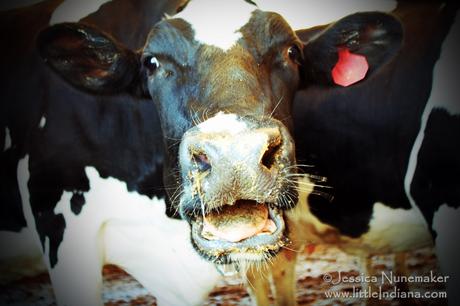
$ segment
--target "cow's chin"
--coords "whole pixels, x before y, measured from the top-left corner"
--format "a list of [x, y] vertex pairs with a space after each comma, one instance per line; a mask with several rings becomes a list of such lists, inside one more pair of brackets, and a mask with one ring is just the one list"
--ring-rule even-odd
[[241, 200], [234, 203], [220, 207], [202, 216], [198, 217], [191, 221], [192, 229], [192, 243], [197, 250], [202, 256], [218, 265], [234, 264], [243, 262], [247, 264], [265, 261], [275, 255], [282, 247], [288, 243], [285, 233], [286, 229], [282, 211], [271, 204], [264, 203], [260, 203], [250, 200]]

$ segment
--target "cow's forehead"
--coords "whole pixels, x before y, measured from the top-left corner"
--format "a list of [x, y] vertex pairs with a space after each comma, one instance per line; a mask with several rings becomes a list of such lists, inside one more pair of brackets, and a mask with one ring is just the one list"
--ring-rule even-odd
[[285, 1], [275, 0], [257, 0], [251, 1], [239, 0], [191, 0], [187, 5], [183, 11], [173, 17], [182, 18], [191, 24], [194, 31], [196, 40], [205, 44], [216, 46], [222, 49], [227, 50], [236, 43], [241, 36], [241, 34], [238, 30], [246, 24], [250, 19], [253, 12], [257, 9], [279, 13], [288, 23], [295, 30], [309, 28], [317, 25], [330, 23], [349, 14], [364, 11], [382, 11], [387, 12], [393, 10], [396, 6], [396, 0], [376, 1], [371, 1], [351, 0], [347, 1], [327, 0], [314, 1], [296, 0]]
[[[218, 47], [225, 50], [231, 47], [241, 38], [241, 34], [238, 30], [246, 24], [250, 20], [252, 12], [256, 10], [256, 6], [244, 1], [200, 0], [195, 1], [191, 1], [183, 11], [173, 17], [178, 18], [182, 18], [190, 24], [194, 31], [196, 40], [201, 43]], [[218, 11], [213, 8], [218, 8]]]
[[164, 57], [169, 60], [174, 59], [177, 64], [193, 66], [196, 62], [210, 64], [224, 60], [234, 64], [225, 67], [232, 67], [240, 59], [240, 64], [250, 64], [247, 60], [249, 53], [259, 64], [265, 55], [271, 51], [279, 50], [289, 44], [300, 44], [299, 38], [282, 17], [278, 13], [261, 11], [253, 5], [246, 19], [240, 19], [241, 23], [225, 23], [227, 34], [217, 29], [218, 35], [214, 35], [215, 31], [211, 31], [207, 34], [200, 30], [201, 22], [198, 26], [190, 19], [185, 19], [184, 15], [177, 15], [157, 23], [150, 33], [143, 51], [146, 54], [153, 54]]

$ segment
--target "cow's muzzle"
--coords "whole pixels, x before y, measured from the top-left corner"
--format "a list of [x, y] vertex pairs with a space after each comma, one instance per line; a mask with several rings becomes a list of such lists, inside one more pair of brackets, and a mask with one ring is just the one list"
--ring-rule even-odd
[[293, 207], [297, 201], [296, 182], [291, 178], [294, 171], [294, 147], [292, 139], [287, 129], [280, 122], [273, 119], [267, 120], [263, 123], [253, 119], [240, 119], [237, 115], [220, 114], [185, 133], [180, 146], [180, 162], [183, 185], [180, 207], [181, 215], [192, 224], [192, 241], [196, 249], [207, 258], [218, 263], [229, 263], [240, 260], [251, 261], [258, 261], [266, 259], [275, 253], [287, 243], [285, 223], [283, 219], [283, 210]]

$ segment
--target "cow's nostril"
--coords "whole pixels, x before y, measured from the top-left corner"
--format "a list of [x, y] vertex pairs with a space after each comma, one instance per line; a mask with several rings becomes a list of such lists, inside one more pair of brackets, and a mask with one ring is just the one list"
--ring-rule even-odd
[[192, 160], [194, 164], [195, 164], [199, 171], [206, 171], [210, 169], [211, 167], [210, 161], [209, 160], [206, 154], [202, 152], [194, 152], [196, 153], [192, 153]]
[[271, 169], [274, 164], [276, 160], [276, 158], [280, 151], [281, 147], [281, 142], [280, 138], [277, 138], [270, 142], [270, 143], [261, 160], [262, 165], [264, 165], [267, 169]]

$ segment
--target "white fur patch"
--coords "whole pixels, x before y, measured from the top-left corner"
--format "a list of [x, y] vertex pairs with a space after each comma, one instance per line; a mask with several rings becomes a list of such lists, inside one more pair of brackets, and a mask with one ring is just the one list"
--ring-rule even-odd
[[46, 117], [44, 116], [42, 116], [39, 123], [39, 128], [43, 129], [45, 127], [46, 123]]
[[234, 135], [242, 132], [247, 130], [248, 128], [245, 122], [239, 120], [237, 114], [226, 114], [223, 112], [219, 112], [213, 117], [201, 123], [197, 126], [201, 132], [206, 133], [220, 133], [225, 132]]
[[[126, 184], [113, 178], [102, 179], [94, 168], [86, 167], [86, 173], [90, 182], [90, 191], [84, 193], [86, 203], [79, 215], [75, 215], [70, 208], [70, 202], [73, 192], [63, 192], [54, 212], [64, 214], [66, 225], [63, 240], [58, 250], [58, 264], [50, 270], [48, 255], [49, 238], [46, 242], [46, 262], [49, 269], [54, 292], [59, 305], [102, 305], [101, 295], [102, 283], [101, 269], [104, 263], [111, 263], [122, 267], [145, 286], [157, 299], [159, 305], [183, 305], [200, 304], [214, 286], [220, 276], [214, 266], [200, 257], [193, 249], [190, 242], [190, 230], [187, 222], [168, 218], [165, 214], [165, 203], [156, 199], [152, 200], [145, 196], [127, 191]], [[29, 178], [28, 167], [28, 156], [18, 164], [18, 175], [25, 216], [29, 227], [36, 228], [29, 202], [27, 183]], [[38, 234], [34, 231], [35, 241], [39, 243]]]
[[[64, 215], [66, 223], [64, 238], [58, 250], [58, 264], [51, 270], [48, 257], [49, 247], [49, 238], [45, 244], [45, 260], [49, 269], [54, 292], [59, 305], [102, 305], [101, 295], [102, 283], [101, 269], [104, 263], [111, 263], [122, 267], [147, 288], [157, 299], [158, 305], [198, 305], [203, 301], [220, 277], [214, 266], [200, 257], [193, 249], [190, 242], [190, 229], [187, 222], [168, 218], [165, 213], [165, 203], [156, 199], [152, 200], [145, 196], [128, 192], [126, 184], [113, 178], [102, 179], [94, 168], [86, 167], [86, 173], [90, 182], [90, 191], [83, 194], [86, 202], [80, 214], [76, 215], [70, 210], [70, 202], [73, 192], [64, 192], [54, 211]], [[29, 226], [35, 229], [35, 222], [29, 202], [27, 183], [29, 179], [28, 155], [18, 165], [18, 181], [22, 198], [25, 217]], [[38, 232], [32, 231], [36, 245], [39, 244]]]
[[450, 207], [444, 204], [436, 212], [433, 219], [433, 229], [437, 232], [436, 245], [436, 251], [442, 273], [447, 276], [450, 276], [447, 284], [448, 298], [449, 305], [460, 305], [460, 293], [458, 289], [460, 286], [460, 274], [457, 272], [460, 271], [460, 247], [458, 241], [458, 236], [460, 232], [460, 209]]
[[182, 18], [192, 25], [195, 32], [195, 39], [203, 43], [221, 48], [221, 49], [226, 50], [233, 46], [242, 35], [238, 30], [248, 22], [252, 12], [258, 8], [244, 1], [212, 0], [192, 0], [182, 12], [174, 16], [174, 18]]
[[192, 247], [190, 241], [190, 230], [185, 221], [173, 220], [167, 218], [162, 211], [155, 220], [145, 219], [138, 221], [113, 220], [106, 223], [104, 231], [106, 256], [106, 261], [122, 267], [156, 297], [158, 305], [201, 305], [220, 277], [214, 266], [200, 257]]
[[[76, 243], [73, 255], [69, 258], [59, 257], [58, 265], [51, 269], [49, 258], [50, 242], [48, 237], [46, 237], [43, 258], [49, 272], [54, 292], [58, 305], [66, 305], [70, 306], [85, 305], [102, 305], [102, 301], [100, 295], [102, 285], [101, 268], [94, 265], [86, 266], [88, 254], [92, 251], [81, 247], [80, 241], [87, 237], [81, 237], [75, 241], [70, 241]], [[23, 205], [23, 211], [28, 227], [34, 229], [36, 228], [35, 222], [30, 203], [30, 196], [27, 184], [30, 176], [28, 168], [28, 155], [18, 162], [18, 182]], [[39, 232], [33, 231], [33, 235], [36, 242], [40, 244]]]
[[379, 11], [388, 12], [396, 8], [397, 2], [393, 0], [382, 1], [342, 0], [292, 0], [288, 1], [272, 0], [254, 0], [260, 9], [266, 11], [273, 11], [279, 13], [290, 25], [294, 30], [305, 29], [319, 25], [328, 24], [348, 15], [358, 12], [373, 11]]
[[111, 0], [66, 0], [61, 4], [59, 5], [55, 11], [54, 11], [50, 21], [50, 25], [63, 22], [76, 22], [92, 13], [96, 12], [101, 5]]
[[5, 134], [4, 147], [3, 151], [5, 151], [12, 147], [12, 142], [9, 128], [7, 126], [5, 129]]
[[311, 1], [299, 0], [286, 1], [274, 0], [255, 0], [257, 7], [249, 4], [244, 1], [208, 0], [192, 0], [183, 11], [174, 16], [184, 19], [190, 23], [195, 31], [195, 37], [197, 40], [207, 44], [219, 47], [226, 50], [233, 46], [241, 36], [238, 30], [248, 22], [253, 11], [257, 8], [266, 11], [271, 11], [276, 12], [283, 16], [294, 30], [310, 28], [311, 27], [332, 22], [345, 16], [353, 13], [367, 11], [381, 11], [388, 12], [392, 10], [396, 7], [396, 1], [373, 1], [351, 0], [344, 1], [332, 0]]
[[286, 212], [290, 219], [300, 226], [296, 231], [296, 239], [307, 242], [317, 244], [332, 244], [351, 254], [359, 255], [377, 253], [384, 253], [408, 250], [423, 246], [432, 245], [431, 235], [425, 226], [423, 218], [415, 210], [393, 209], [381, 203], [374, 203], [372, 218], [370, 221], [370, 228], [368, 232], [357, 238], [350, 238], [341, 234], [333, 227], [320, 221], [316, 216], [311, 213], [307, 199], [308, 194], [313, 190], [313, 185], [306, 177], [300, 181], [299, 202], [296, 207]]
[[[62, 291], [72, 288], [72, 292], [65, 292], [66, 297], [72, 295], [71, 302], [84, 294], [91, 295], [92, 291], [100, 296], [100, 270], [105, 261], [122, 267], [143, 284], [161, 301], [167, 304], [182, 304], [189, 299], [199, 299], [213, 287], [214, 283], [195, 283], [198, 288], [201, 284], [206, 292], [196, 289], [190, 292], [190, 284], [183, 282], [188, 273], [199, 267], [200, 272], [206, 270], [206, 265], [199, 265], [200, 259], [190, 246], [188, 225], [181, 221], [166, 218], [164, 201], [152, 200], [145, 196], [128, 192], [124, 183], [112, 178], [102, 179], [94, 168], [87, 167], [86, 172], [90, 182], [90, 191], [84, 194], [86, 202], [80, 214], [75, 216], [69, 206], [72, 193], [65, 191], [55, 210], [56, 213], [63, 213], [67, 224], [64, 239], [58, 253], [59, 260], [56, 271]], [[75, 290], [74, 286], [70, 287], [69, 275], [89, 280], [79, 290]], [[207, 262], [208, 268], [206, 278], [211, 277], [214, 268]], [[82, 265], [87, 272], [80, 272]]]
[[[102, 179], [94, 168], [86, 167], [86, 173], [90, 181], [90, 191], [84, 194], [86, 202], [80, 214], [76, 215], [71, 211], [69, 203], [73, 193], [64, 192], [61, 199], [56, 207], [55, 212], [65, 214], [66, 228], [63, 241], [59, 249], [58, 256], [59, 260], [54, 272], [56, 282], [69, 301], [82, 300], [82, 295], [100, 295], [100, 271], [104, 263], [113, 263], [123, 268], [144, 285], [157, 299], [160, 305], [179, 305], [193, 302], [200, 303], [213, 287], [219, 276], [213, 265], [203, 260], [193, 249], [190, 242], [190, 229], [186, 222], [168, 218], [165, 214], [165, 203], [156, 199], [152, 200], [145, 196], [128, 192], [126, 184], [113, 178]], [[72, 283], [76, 277], [82, 279], [82, 287], [76, 288]]]
[[[25, 231], [29, 237], [30, 241], [34, 241], [37, 248], [42, 249], [39, 236], [37, 232], [35, 231], [36, 227], [35, 221], [30, 203], [30, 196], [27, 184], [30, 176], [29, 171], [29, 156], [27, 155], [18, 162], [17, 173], [18, 185], [21, 197], [22, 203], [22, 207], [25, 220], [29, 231]], [[49, 269], [49, 261], [44, 261]], [[45, 252], [50, 248], [45, 246]]]
[[407, 210], [399, 208], [394, 209], [381, 203], [375, 203], [374, 205], [372, 218], [370, 224], [370, 230], [363, 236], [364, 240], [377, 249], [386, 249], [390, 252], [399, 252], [432, 245], [431, 233], [426, 229], [426, 223], [423, 217], [418, 210], [412, 209]]

